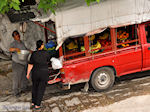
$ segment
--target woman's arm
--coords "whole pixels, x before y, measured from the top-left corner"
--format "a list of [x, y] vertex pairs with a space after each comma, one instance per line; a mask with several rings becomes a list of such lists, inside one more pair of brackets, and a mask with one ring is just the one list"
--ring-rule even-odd
[[28, 64], [27, 75], [26, 74], [27, 79], [29, 79], [31, 70], [32, 70], [33, 66], [33, 64]]

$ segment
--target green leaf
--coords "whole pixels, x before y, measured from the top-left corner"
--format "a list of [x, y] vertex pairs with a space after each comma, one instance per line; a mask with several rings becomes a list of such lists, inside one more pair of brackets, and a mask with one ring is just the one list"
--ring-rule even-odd
[[20, 10], [19, 4], [17, 4], [13, 2], [12, 3], [12, 7], [16, 10]]
[[38, 9], [43, 8], [43, 6], [44, 6], [42, 2], [41, 1], [38, 5]]
[[50, 8], [51, 12], [55, 15], [55, 10], [52, 8]]
[[15, 3], [20, 5], [20, 1], [18, 0], [12, 0], [14, 3], [15, 1]]
[[101, 1], [99, 0], [95, 0], [99, 3]]
[[0, 0], [0, 11], [3, 10], [3, 6], [4, 8], [7, 4], [7, 0]]
[[38, 9], [41, 9], [42, 8], [45, 12], [49, 10], [50, 8], [51, 12], [55, 13], [55, 9], [58, 4], [58, 3], [62, 3], [66, 1], [64, 0], [40, 0], [40, 3], [38, 5]]
[[13, 2], [12, 2], [9, 4], [10, 8], [14, 7], [13, 6]]
[[90, 5], [90, 0], [85, 0], [88, 6]]
[[52, 4], [57, 4], [57, 1], [55, 0], [51, 0]]
[[2, 10], [0, 10], [0, 13], [4, 14], [4, 13], [9, 11], [9, 7], [7, 6], [5, 6], [5, 8], [4, 6]]
[[21, 1], [24, 2], [24, 0]]

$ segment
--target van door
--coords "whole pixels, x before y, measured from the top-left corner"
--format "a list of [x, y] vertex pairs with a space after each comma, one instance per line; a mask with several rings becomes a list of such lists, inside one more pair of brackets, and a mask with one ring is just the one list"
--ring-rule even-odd
[[141, 71], [142, 64], [142, 60], [141, 45], [139, 41], [139, 39], [137, 33], [137, 25], [131, 25], [129, 26], [128, 26], [116, 28], [117, 40], [117, 44], [115, 60], [116, 67], [117, 71], [117, 75], [119, 76], [140, 71]]
[[141, 27], [141, 36], [143, 39], [143, 45], [142, 43], [143, 51], [143, 69], [141, 70], [150, 70], [150, 23], [144, 23], [146, 24], [142, 24]]

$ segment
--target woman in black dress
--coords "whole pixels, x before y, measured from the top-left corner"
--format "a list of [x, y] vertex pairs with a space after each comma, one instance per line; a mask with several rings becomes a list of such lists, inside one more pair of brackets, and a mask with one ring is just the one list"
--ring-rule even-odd
[[40, 105], [43, 97], [44, 95], [44, 93], [48, 79], [48, 63], [51, 57], [49, 53], [47, 51], [43, 50], [44, 46], [44, 44], [42, 40], [38, 40], [36, 43], [37, 49], [37, 51], [34, 51], [31, 56], [28, 66], [27, 76], [26, 76], [29, 80], [31, 69], [32, 71], [32, 107], [34, 107], [36, 109], [40, 109]]

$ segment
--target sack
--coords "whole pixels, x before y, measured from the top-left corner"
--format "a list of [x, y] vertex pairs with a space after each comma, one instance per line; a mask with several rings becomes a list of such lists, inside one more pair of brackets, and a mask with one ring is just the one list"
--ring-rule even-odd
[[62, 68], [62, 62], [57, 58], [53, 57], [49, 60], [52, 62], [52, 67], [54, 70]]
[[56, 45], [55, 44], [52, 40], [45, 45], [45, 46], [48, 50], [48, 48], [53, 48], [54, 46], [54, 49]]

